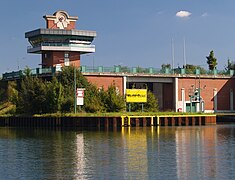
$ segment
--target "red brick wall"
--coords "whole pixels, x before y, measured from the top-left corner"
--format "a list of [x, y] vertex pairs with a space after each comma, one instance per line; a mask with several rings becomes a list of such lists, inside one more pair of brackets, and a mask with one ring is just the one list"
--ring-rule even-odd
[[[55, 22], [54, 24], [54, 20], [47, 20], [47, 28], [52, 29], [59, 29], [56, 24]], [[75, 21], [71, 21], [70, 24], [69, 23], [65, 29], [69, 30], [77, 28], [76, 27], [76, 22]]]
[[[235, 84], [235, 79], [231, 78], [220, 79], [218, 78], [200, 78], [201, 95], [205, 102], [205, 109], [208, 110], [214, 110], [214, 92], [213, 94], [215, 87], [217, 90], [217, 109], [220, 110], [230, 110], [230, 89], [233, 89], [234, 92]], [[178, 85], [178, 97], [180, 101], [182, 99], [181, 94], [181, 89], [184, 88], [185, 90], [185, 99], [186, 101], [190, 101], [189, 94], [189, 90], [191, 87], [191, 85], [195, 85], [193, 86], [197, 88], [199, 87], [199, 79], [191, 78], [179, 78]]]
[[106, 91], [107, 90], [109, 86], [113, 84], [117, 87], [118, 87], [119, 90], [121, 95], [123, 95], [123, 77], [119, 76], [95, 76], [85, 75], [85, 76], [88, 80], [90, 82], [95, 85], [99, 88], [99, 87], [103, 87]]
[[[205, 110], [214, 110], [214, 89], [217, 88], [217, 110], [230, 110], [230, 92], [231, 88], [234, 93], [233, 99], [234, 105], [235, 110], [235, 90], [234, 92], [235, 85], [235, 78], [200, 78], [201, 95], [205, 103]], [[101, 76], [89, 75], [85, 75], [89, 82], [93, 83], [98, 87], [104, 87], [105, 91], [111, 84], [115, 84], [119, 89], [121, 94], [123, 95], [123, 76], [107, 76], [99, 75]], [[180, 102], [182, 98], [181, 95], [181, 89], [184, 88], [185, 90], [185, 100], [190, 102], [189, 94], [189, 90], [193, 84], [197, 89], [199, 86], [199, 79], [197, 78], [181, 77], [183, 78], [178, 78], [178, 99]], [[170, 83], [163, 83], [163, 110], [175, 109], [174, 100], [174, 85]]]
[[[42, 61], [43, 67], [48, 67], [55, 66], [57, 64], [61, 64], [63, 67], [64, 63], [64, 52], [62, 51], [54, 51], [52, 52], [46, 52], [42, 54]], [[70, 65], [72, 65], [76, 67], [80, 67], [80, 53], [78, 52], [69, 52], [69, 55]], [[45, 53], [47, 54], [47, 58], [45, 58]]]

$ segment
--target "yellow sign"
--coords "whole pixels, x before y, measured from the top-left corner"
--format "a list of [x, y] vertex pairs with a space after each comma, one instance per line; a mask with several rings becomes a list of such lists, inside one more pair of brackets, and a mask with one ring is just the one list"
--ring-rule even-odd
[[147, 102], [147, 90], [145, 89], [126, 89], [126, 102]]

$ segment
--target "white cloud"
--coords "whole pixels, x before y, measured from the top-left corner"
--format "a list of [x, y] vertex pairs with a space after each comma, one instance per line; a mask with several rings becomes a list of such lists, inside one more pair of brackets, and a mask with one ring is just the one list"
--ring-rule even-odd
[[186, 11], [180, 11], [176, 13], [176, 16], [182, 18], [188, 17], [193, 13]]
[[207, 14], [206, 12], [201, 15], [203, 17], [207, 17], [208, 16], [208, 12]]

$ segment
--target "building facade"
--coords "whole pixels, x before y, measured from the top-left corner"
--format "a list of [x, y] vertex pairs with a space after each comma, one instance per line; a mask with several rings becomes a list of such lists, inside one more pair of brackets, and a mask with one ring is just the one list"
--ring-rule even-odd
[[[199, 112], [234, 112], [235, 101], [234, 97], [235, 81], [233, 75], [219, 75], [215, 74], [207, 75], [194, 74], [196, 75], [176, 74], [154, 74], [151, 69], [151, 73], [138, 73], [114, 72], [106, 73], [102, 71], [100, 72], [82, 72], [85, 77], [99, 88], [107, 89], [111, 85], [115, 85], [119, 93], [125, 96], [126, 89], [136, 88], [137, 89], [148, 89], [153, 92], [153, 93], [158, 100], [159, 107], [161, 111]], [[30, 45], [27, 50], [30, 53], [41, 54], [42, 63], [42, 68], [55, 67], [69, 66], [71, 65], [80, 68], [80, 57], [82, 54], [95, 52], [95, 47], [92, 43], [96, 35], [96, 31], [76, 30], [76, 22], [79, 18], [75, 16], [69, 16], [67, 12], [63, 11], [58, 11], [51, 15], [45, 15], [44, 18], [46, 21], [46, 28], [33, 30], [25, 33], [25, 37], [28, 38]]]
[[235, 78], [232, 76], [216, 75], [199, 75], [167, 75], [163, 74], [159, 75], [149, 74], [135, 74], [127, 73], [129, 74], [117, 73], [83, 73], [86, 78], [92, 83], [98, 87], [102, 87], [106, 90], [112, 84], [116, 86], [121, 95], [125, 95], [125, 91], [130, 88], [143, 89], [148, 88], [155, 96], [158, 100], [159, 107], [161, 111], [200, 112], [212, 113], [215, 112], [235, 112], [235, 99], [234, 95], [235, 85]]

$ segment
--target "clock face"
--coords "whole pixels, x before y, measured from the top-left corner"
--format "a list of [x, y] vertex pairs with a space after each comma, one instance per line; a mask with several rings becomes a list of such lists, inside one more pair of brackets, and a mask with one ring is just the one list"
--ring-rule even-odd
[[60, 29], [65, 29], [67, 27], [67, 23], [68, 24], [66, 15], [62, 13], [58, 13], [60, 14], [57, 14], [57, 27]]
[[62, 14], [60, 15], [58, 20], [61, 22], [67, 21], [66, 20], [66, 16]]

